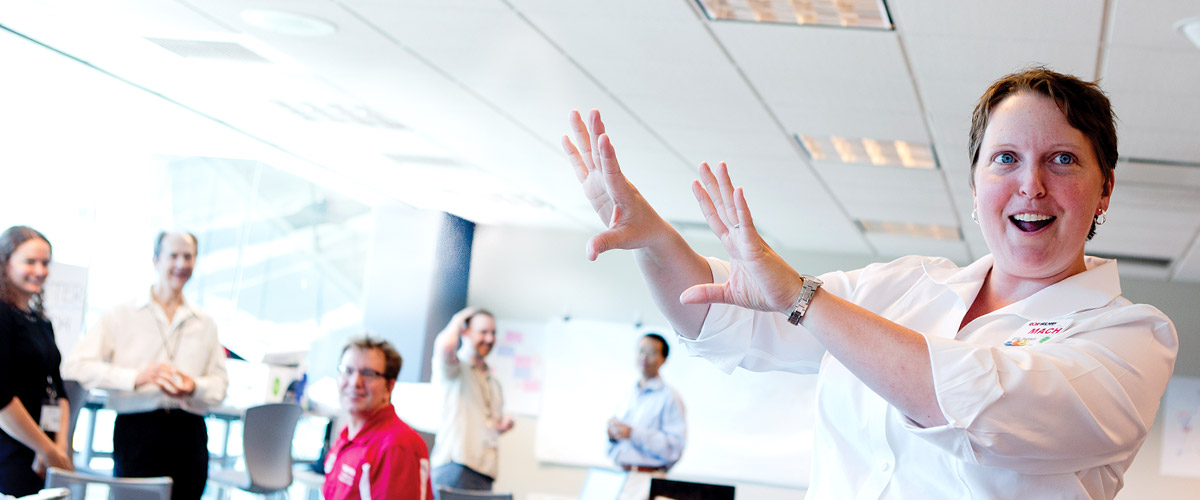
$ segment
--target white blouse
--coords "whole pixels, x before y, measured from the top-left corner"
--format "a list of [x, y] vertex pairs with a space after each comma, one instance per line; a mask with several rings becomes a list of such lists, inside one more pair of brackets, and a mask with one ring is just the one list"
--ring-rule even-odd
[[[937, 498], [1053, 498], [1112, 499], [1123, 483], [1122, 477], [1146, 437], [1174, 365], [1178, 342], [1174, 324], [1154, 306], [1133, 304], [1121, 296], [1116, 261], [1086, 257], [1087, 270], [1048, 287], [1023, 300], [977, 318], [959, 330], [959, 326], [993, 264], [990, 254], [963, 269], [943, 258], [907, 257], [857, 270], [822, 275], [823, 289], [926, 336], [937, 398], [947, 424], [924, 429], [879, 397], [836, 360], [801, 326], [790, 325], [783, 314], [752, 311], [733, 306], [712, 305], [697, 340], [683, 339], [693, 354], [704, 357], [729, 373], [738, 366], [755, 371], [778, 370], [819, 374], [810, 499]], [[728, 263], [709, 258], [715, 283], [728, 279]]]

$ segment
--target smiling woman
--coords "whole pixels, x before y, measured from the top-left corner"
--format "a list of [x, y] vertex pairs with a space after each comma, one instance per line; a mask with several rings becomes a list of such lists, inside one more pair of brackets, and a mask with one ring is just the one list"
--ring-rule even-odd
[[15, 226], [0, 234], [0, 493], [17, 496], [37, 493], [41, 488], [47, 466], [73, 469], [67, 448], [67, 433], [59, 432], [59, 424], [66, 423], [69, 409], [59, 368], [61, 356], [55, 343], [53, 328], [41, 309], [43, 286], [49, 273], [51, 247], [44, 235], [29, 227]]
[[611, 249], [632, 249], [656, 302], [690, 350], [724, 369], [818, 372], [815, 454], [807, 498], [1113, 498], [1152, 423], [1178, 351], [1176, 331], [1168, 318], [1152, 306], [1134, 304], [1122, 297], [1115, 261], [1084, 256], [1084, 244], [1104, 218], [1113, 188], [1117, 144], [1110, 103], [1096, 85], [1040, 68], [1003, 77], [989, 88], [974, 111], [970, 150], [975, 213], [992, 253], [961, 269], [947, 259], [915, 256], [817, 277], [801, 275], [773, 251], [759, 235], [742, 189], [734, 187], [724, 163], [713, 169], [703, 163], [692, 190], [709, 225], [731, 257], [728, 262], [699, 256], [624, 177], [599, 112], [592, 111], [586, 124], [577, 112], [570, 114], [575, 140], [563, 136], [563, 147], [590, 203], [608, 228], [587, 242], [588, 258]]

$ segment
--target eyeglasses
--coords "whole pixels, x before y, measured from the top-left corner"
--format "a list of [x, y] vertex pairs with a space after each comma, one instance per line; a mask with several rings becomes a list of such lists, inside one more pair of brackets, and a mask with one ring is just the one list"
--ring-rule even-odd
[[346, 378], [350, 378], [353, 374], [357, 373], [361, 378], [367, 381], [372, 381], [384, 377], [383, 373], [372, 369], [366, 368], [357, 369], [349, 366], [342, 365], [337, 368], [339, 376]]

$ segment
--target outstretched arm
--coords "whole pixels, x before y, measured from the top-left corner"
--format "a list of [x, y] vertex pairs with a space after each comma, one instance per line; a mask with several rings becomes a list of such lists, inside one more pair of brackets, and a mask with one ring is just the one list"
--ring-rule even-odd
[[[622, 173], [613, 147], [597, 110], [592, 110], [586, 126], [577, 111], [570, 113], [575, 142], [564, 136], [562, 144], [593, 208], [608, 227], [587, 242], [587, 257], [594, 260], [601, 252], [613, 249], [632, 249], [655, 302], [678, 333], [690, 338], [697, 337], [708, 311], [708, 304], [725, 303], [756, 310], [788, 313], [801, 291], [801, 277], [758, 234], [742, 189], [733, 187], [724, 162], [714, 172], [705, 162], [700, 169], [700, 181], [693, 183], [693, 192], [709, 225], [730, 256], [730, 277], [725, 283], [714, 284], [708, 263], [688, 246], [679, 233], [663, 220]], [[924, 338], [919, 334], [819, 289], [805, 318], [805, 327], [835, 356], [870, 387], [918, 423], [927, 426], [945, 424], [933, 388], [932, 371]]]
[[694, 285], [713, 282], [711, 272], [704, 258], [692, 250], [677, 231], [661, 217], [622, 173], [612, 144], [597, 110], [591, 110], [586, 125], [578, 111], [571, 111], [570, 120], [576, 142], [563, 135], [562, 145], [587, 198], [607, 228], [587, 241], [586, 254], [593, 261], [603, 252], [614, 249], [633, 249], [635, 258], [655, 302], [677, 332], [691, 338], [697, 337], [708, 310], [707, 305], [684, 304], [679, 301], [680, 293]]
[[[923, 427], [947, 423], [937, 401], [926, 339], [922, 335], [825, 291], [818, 289], [804, 318], [804, 326], [827, 350], [870, 388]], [[757, 231], [742, 189], [734, 187], [723, 162], [714, 173], [706, 164], [701, 167], [701, 182], [694, 183], [693, 190], [707, 221], [730, 255], [730, 277], [725, 283], [693, 286], [680, 296], [681, 302], [699, 304], [724, 303], [762, 311], [774, 311], [787, 315], [799, 295], [802, 284], [799, 274], [766, 244]]]

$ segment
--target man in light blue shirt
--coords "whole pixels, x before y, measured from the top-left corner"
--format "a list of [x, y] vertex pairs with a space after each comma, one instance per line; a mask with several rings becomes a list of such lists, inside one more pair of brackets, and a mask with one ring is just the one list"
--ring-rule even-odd
[[658, 374], [668, 355], [669, 347], [664, 337], [654, 333], [648, 333], [639, 340], [637, 362], [642, 375], [631, 396], [614, 417], [609, 420], [607, 430], [610, 446], [608, 455], [615, 463], [627, 471], [654, 472], [664, 473], [680, 459], [686, 440], [686, 426], [683, 403], [677, 392], [665, 384]]

